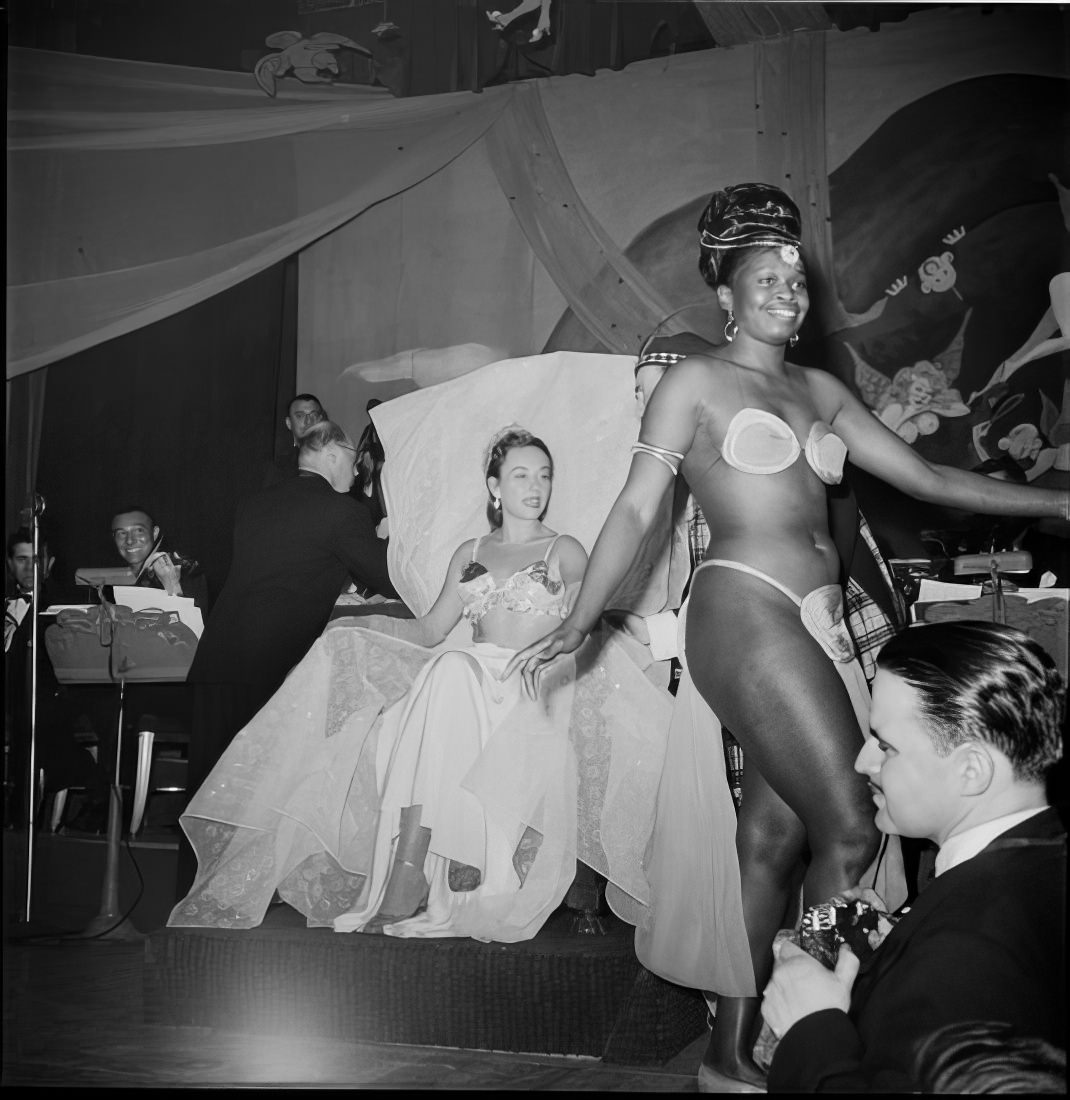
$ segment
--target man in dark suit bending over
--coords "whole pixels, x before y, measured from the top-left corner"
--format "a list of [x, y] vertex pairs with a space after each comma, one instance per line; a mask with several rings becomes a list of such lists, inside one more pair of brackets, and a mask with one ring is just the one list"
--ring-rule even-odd
[[[331, 421], [322, 421], [311, 428], [301, 439], [297, 476], [264, 489], [239, 503], [235, 523], [232, 564], [226, 582], [206, 624], [187, 680], [194, 685], [194, 711], [187, 790], [191, 798], [234, 736], [267, 701], [325, 628], [337, 598], [351, 580], [381, 595], [397, 597], [387, 572], [386, 543], [377, 538], [368, 510], [348, 495], [354, 481], [355, 448], [343, 430]], [[191, 885], [195, 867], [188, 846], [184, 845], [179, 870], [180, 896]]]
[[761, 1012], [780, 1039], [768, 1077], [769, 1091], [921, 1092], [913, 1067], [919, 1045], [938, 1028], [970, 1021], [1005, 1022], [1019, 1035], [1064, 1044], [1066, 1021], [1065, 913], [1066, 831], [1045, 793], [1045, 774], [1061, 757], [1065, 688], [1047, 653], [1020, 631], [990, 623], [963, 621], [913, 626], [880, 650], [872, 696], [871, 733], [854, 766], [870, 780], [879, 829], [899, 835], [928, 838], [939, 846], [935, 878], [862, 965], [846, 946], [833, 972], [790, 943], [781, 946]]

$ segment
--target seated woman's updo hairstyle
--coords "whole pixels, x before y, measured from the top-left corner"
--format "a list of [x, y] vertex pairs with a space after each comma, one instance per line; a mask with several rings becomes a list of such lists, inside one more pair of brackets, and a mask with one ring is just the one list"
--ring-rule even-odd
[[[485, 481], [491, 477], [500, 478], [501, 464], [510, 450], [520, 447], [534, 446], [543, 451], [549, 461], [552, 481], [554, 468], [552, 456], [546, 444], [540, 439], [518, 425], [510, 425], [502, 430], [492, 439], [485, 456], [484, 467], [484, 475]], [[502, 514], [500, 505], [491, 494], [488, 487], [488, 502], [486, 508], [487, 517], [492, 529], [498, 529], [502, 523]], [[545, 517], [546, 509], [539, 516], [540, 521]]]
[[785, 246], [798, 248], [801, 240], [801, 220], [798, 208], [789, 196], [779, 188], [765, 183], [742, 183], [714, 193], [699, 219], [700, 247], [699, 270], [708, 286], [729, 285], [734, 270], [749, 248]]

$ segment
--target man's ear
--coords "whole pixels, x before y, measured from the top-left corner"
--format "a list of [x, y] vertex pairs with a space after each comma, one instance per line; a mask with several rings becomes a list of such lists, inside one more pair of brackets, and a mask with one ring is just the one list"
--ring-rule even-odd
[[968, 796], [978, 796], [984, 794], [989, 788], [996, 774], [996, 766], [989, 748], [983, 741], [971, 741], [960, 746], [956, 751], [960, 754], [959, 773], [962, 784], [962, 793]]
[[286, 416], [284, 420], [285, 425], [288, 431], [292, 431], [292, 426], [290, 416]]

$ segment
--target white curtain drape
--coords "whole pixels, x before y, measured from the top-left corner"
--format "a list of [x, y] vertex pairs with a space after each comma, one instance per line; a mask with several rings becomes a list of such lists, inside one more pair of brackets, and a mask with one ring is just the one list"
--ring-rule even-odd
[[8, 376], [33, 369], [176, 312], [226, 288], [301, 249], [389, 195], [397, 194], [442, 168], [482, 135], [511, 100], [511, 88], [398, 100], [379, 89], [287, 86], [270, 100], [247, 75], [14, 49], [9, 53]]

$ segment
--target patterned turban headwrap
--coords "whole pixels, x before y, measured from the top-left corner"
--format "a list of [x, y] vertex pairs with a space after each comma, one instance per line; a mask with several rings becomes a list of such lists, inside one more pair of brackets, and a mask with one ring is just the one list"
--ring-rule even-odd
[[700, 244], [699, 269], [708, 285], [716, 285], [718, 272], [726, 255], [731, 251], [751, 247], [799, 246], [801, 238], [801, 220], [798, 208], [787, 194], [775, 186], [763, 183], [742, 183], [714, 193], [699, 220]]

